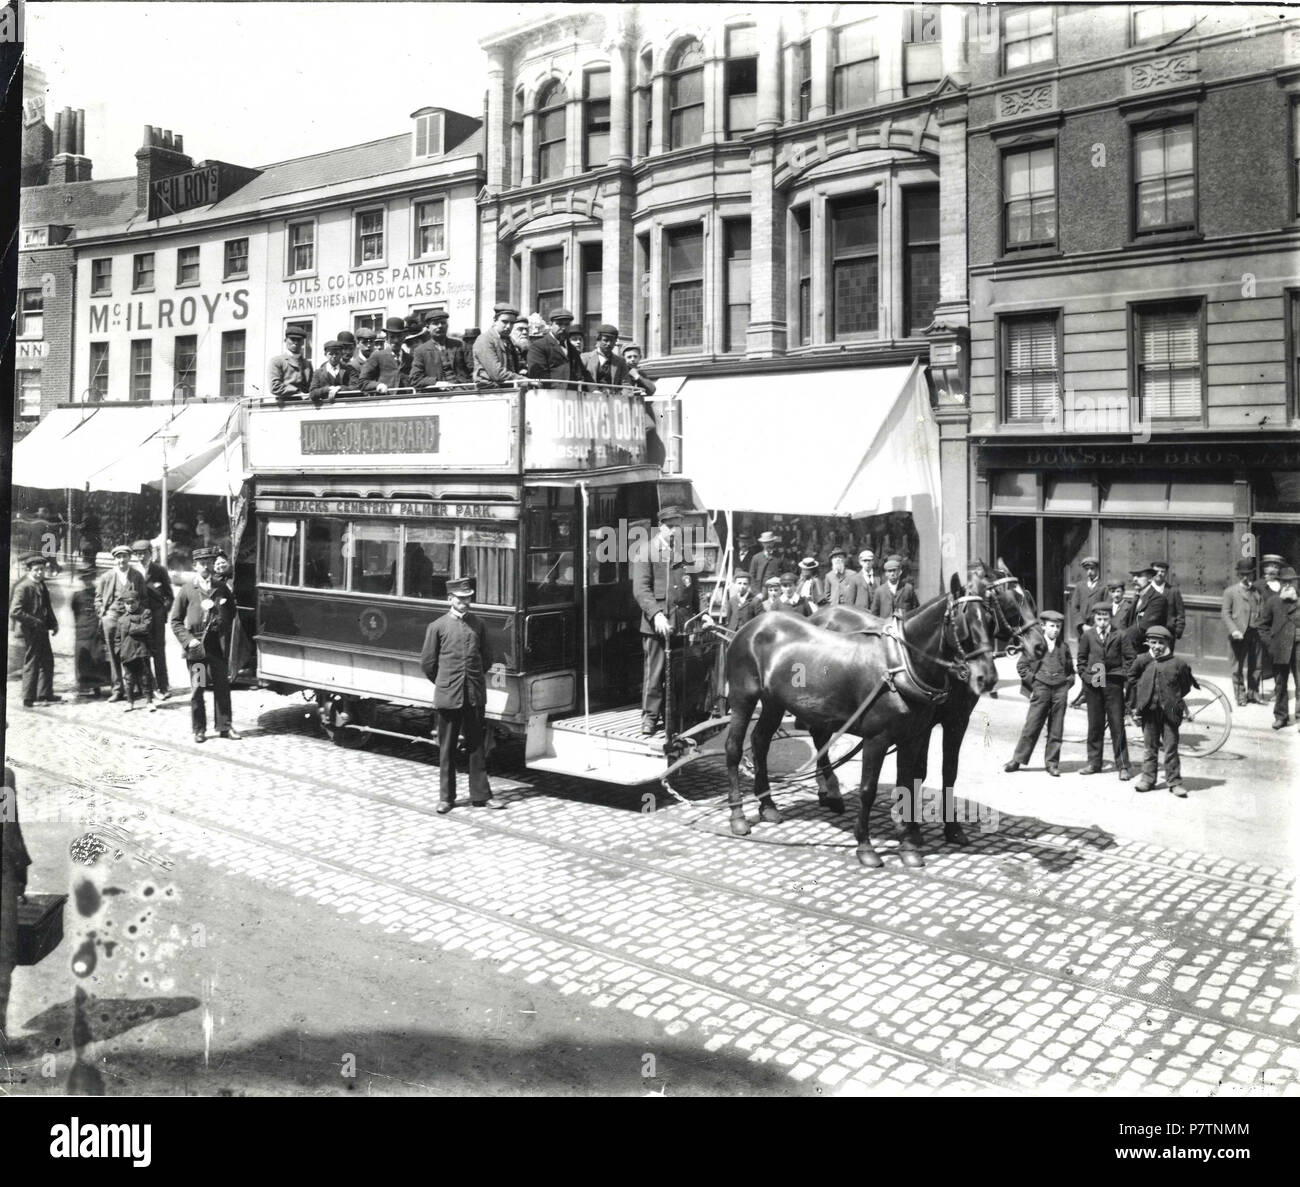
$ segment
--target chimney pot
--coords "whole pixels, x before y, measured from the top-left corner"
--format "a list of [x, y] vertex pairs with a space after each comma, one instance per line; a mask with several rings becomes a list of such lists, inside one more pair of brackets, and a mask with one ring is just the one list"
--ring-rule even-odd
[[142, 148], [146, 148], [150, 147], [151, 141], [151, 127], [148, 125], [143, 125], [143, 135], [141, 145]]
[[181, 134], [176, 134], [175, 139], [175, 150], [179, 153], [183, 152], [183, 138]]

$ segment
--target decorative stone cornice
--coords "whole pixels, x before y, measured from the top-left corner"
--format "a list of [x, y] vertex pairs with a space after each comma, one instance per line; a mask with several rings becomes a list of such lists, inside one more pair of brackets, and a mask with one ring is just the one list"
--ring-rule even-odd
[[1012, 88], [999, 92], [996, 97], [994, 121], [1013, 119], [1056, 111], [1059, 106], [1056, 80], [1049, 80], [1025, 86]]
[[501, 195], [502, 204], [497, 233], [498, 241], [504, 241], [518, 234], [523, 227], [536, 219], [559, 214], [566, 214], [599, 222], [602, 214], [603, 200], [600, 187], [593, 183], [579, 189], [566, 189], [516, 198], [511, 195]]
[[1130, 64], [1125, 70], [1126, 94], [1143, 94], [1168, 87], [1180, 86], [1195, 82], [1199, 72], [1195, 49]]
[[832, 132], [821, 131], [802, 139], [786, 141], [778, 151], [772, 183], [778, 187], [787, 186], [811, 169], [844, 154], [867, 150], [893, 150], [938, 156], [940, 147], [938, 130], [930, 112], [894, 120], [888, 117], [871, 123], [865, 123]]

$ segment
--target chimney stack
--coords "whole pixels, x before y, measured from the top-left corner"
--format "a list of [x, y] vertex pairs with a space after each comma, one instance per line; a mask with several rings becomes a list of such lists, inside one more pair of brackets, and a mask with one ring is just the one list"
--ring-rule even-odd
[[157, 126], [145, 125], [142, 147], [135, 154], [137, 162], [137, 208], [142, 211], [148, 211], [150, 189], [153, 181], [191, 170], [195, 167], [192, 159], [182, 152], [183, 140], [181, 136]]
[[49, 161], [46, 173], [47, 183], [52, 184], [87, 181], [92, 179], [92, 163], [84, 154], [84, 109], [65, 108], [55, 115], [55, 128], [51, 144], [53, 155]]

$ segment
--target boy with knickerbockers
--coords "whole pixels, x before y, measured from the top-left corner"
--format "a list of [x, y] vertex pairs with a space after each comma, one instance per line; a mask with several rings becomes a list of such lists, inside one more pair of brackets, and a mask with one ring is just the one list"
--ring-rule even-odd
[[1186, 661], [1172, 653], [1173, 633], [1164, 626], [1154, 625], [1146, 629], [1147, 652], [1136, 657], [1131, 665], [1129, 680], [1134, 712], [1142, 723], [1144, 739], [1144, 755], [1141, 773], [1134, 787], [1139, 792], [1151, 791], [1158, 778], [1157, 757], [1164, 762], [1169, 792], [1183, 799], [1187, 793], [1182, 783], [1179, 750], [1179, 732], [1184, 716], [1184, 699], [1192, 687], [1200, 688]]

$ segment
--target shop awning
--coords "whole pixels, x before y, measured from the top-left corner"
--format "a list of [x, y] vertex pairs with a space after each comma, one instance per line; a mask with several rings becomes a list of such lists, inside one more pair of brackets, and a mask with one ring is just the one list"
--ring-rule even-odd
[[928, 589], [941, 579], [939, 437], [920, 360], [908, 366], [848, 368], [745, 376], [689, 377], [681, 387], [683, 470], [709, 509], [793, 515], [865, 517], [899, 511], [911, 513], [919, 539], [919, 567]]
[[82, 481], [64, 481], [81, 469], [80, 456], [91, 457], [97, 445], [102, 447], [92, 426], [100, 406], [83, 408], [60, 408], [52, 410], [12, 449], [12, 485], [54, 490], [70, 487], [83, 488]]
[[167, 447], [170, 490], [174, 490], [204, 467], [222, 447], [225, 425], [234, 408], [229, 404], [200, 404], [175, 406], [142, 407], [139, 419], [129, 419], [129, 409], [111, 409], [117, 418], [105, 426], [116, 444], [101, 464], [86, 478], [91, 490], [137, 492], [145, 485], [160, 486], [163, 466], [163, 434], [171, 434], [173, 439]]

